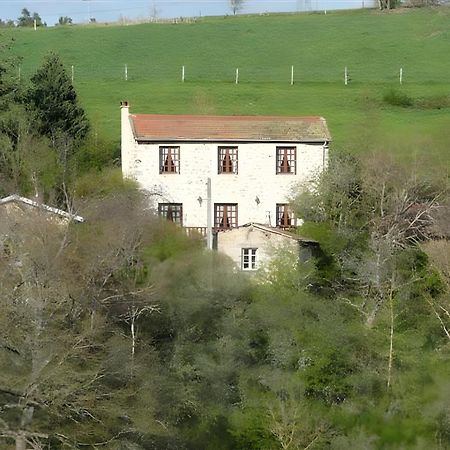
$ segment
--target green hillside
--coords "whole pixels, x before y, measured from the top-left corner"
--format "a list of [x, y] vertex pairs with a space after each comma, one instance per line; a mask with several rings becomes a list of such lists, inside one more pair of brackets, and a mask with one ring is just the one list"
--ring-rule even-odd
[[[21, 72], [24, 78], [37, 68], [44, 54], [51, 49], [60, 53], [69, 70], [74, 65], [75, 85], [99, 135], [119, 141], [119, 101], [128, 98], [134, 112], [167, 113], [319, 115], [327, 118], [336, 146], [361, 151], [375, 146], [397, 153], [402, 157], [431, 155], [441, 162], [448, 162], [447, 139], [450, 114], [450, 57], [450, 8], [435, 9], [401, 10], [385, 13], [374, 11], [335, 12], [326, 14], [301, 14], [206, 18], [194, 23], [162, 24], [145, 24], [130, 26], [79, 26], [42, 29], [16, 29], [3, 31], [3, 38], [12, 35], [15, 40], [14, 50], [23, 58]], [[392, 106], [383, 101], [383, 97], [391, 88], [401, 91], [414, 101], [410, 107]], [[349, 86], [343, 84], [345, 66], [349, 67]], [[186, 82], [180, 83], [182, 65], [186, 67]], [[295, 71], [295, 85], [290, 86], [291, 64]], [[239, 67], [239, 86], [234, 83], [235, 69]], [[403, 86], [399, 84], [399, 68], [403, 67]], [[128, 81], [124, 80], [125, 63], [128, 69]]]

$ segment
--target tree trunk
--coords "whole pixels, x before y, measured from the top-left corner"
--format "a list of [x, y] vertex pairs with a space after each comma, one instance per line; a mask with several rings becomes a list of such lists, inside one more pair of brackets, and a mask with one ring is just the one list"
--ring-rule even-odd
[[16, 439], [16, 450], [26, 450], [26, 441], [24, 436], [22, 435], [24, 434], [17, 434]]
[[390, 319], [390, 342], [389, 355], [388, 368], [387, 387], [388, 390], [391, 386], [392, 369], [393, 357], [393, 346], [394, 326], [394, 322], [393, 299], [393, 294], [392, 285], [391, 287], [389, 297]]

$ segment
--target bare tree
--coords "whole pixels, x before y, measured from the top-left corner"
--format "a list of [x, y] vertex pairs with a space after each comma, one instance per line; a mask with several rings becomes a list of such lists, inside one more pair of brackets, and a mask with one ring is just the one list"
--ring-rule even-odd
[[[41, 211], [17, 211], [0, 220], [0, 376], [0, 442], [15, 440], [16, 448], [22, 450], [27, 446], [38, 450], [47, 435], [75, 447], [79, 441], [89, 446], [97, 436], [105, 435], [105, 415], [110, 414], [105, 406], [111, 402], [110, 386], [101, 384], [106, 377], [122, 379], [120, 386], [126, 386], [132, 379], [135, 387], [144, 377], [130, 377], [138, 366], [134, 362], [150, 356], [147, 348], [141, 353], [137, 332], [138, 323], [141, 317], [156, 310], [153, 287], [146, 279], [140, 256], [142, 245], [150, 242], [152, 217], [140, 208], [138, 196], [129, 194], [124, 196], [116, 195], [114, 200], [103, 198], [86, 209], [90, 220], [88, 224], [81, 226], [58, 220]], [[84, 427], [90, 422], [100, 432], [91, 434]], [[119, 387], [115, 392], [114, 401], [120, 403], [122, 398]], [[131, 336], [124, 335], [122, 323], [129, 327]], [[72, 425], [63, 433], [64, 421], [69, 421]], [[48, 429], [48, 424], [56, 421], [59, 425], [52, 429]], [[117, 409], [126, 411], [126, 405]]]
[[233, 14], [234, 15], [236, 15], [241, 9], [242, 11], [243, 5], [245, 0], [230, 0], [230, 9], [232, 10]]
[[339, 157], [322, 176], [315, 191], [301, 194], [298, 210], [308, 220], [326, 223], [332, 227], [337, 238], [341, 241], [333, 256], [340, 273], [333, 283], [337, 298], [354, 308], [362, 315], [368, 327], [372, 327], [380, 316], [388, 322], [387, 387], [391, 388], [394, 356], [395, 324], [397, 316], [402, 313], [400, 298], [406, 298], [422, 276], [416, 274], [415, 257], [419, 251], [417, 244], [429, 240], [432, 232], [433, 217], [446, 193], [445, 182], [432, 182], [383, 155], [372, 155], [362, 160], [349, 157]]

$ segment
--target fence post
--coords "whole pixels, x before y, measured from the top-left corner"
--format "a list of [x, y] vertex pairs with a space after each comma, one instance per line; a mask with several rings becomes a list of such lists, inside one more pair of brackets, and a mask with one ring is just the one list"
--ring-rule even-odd
[[345, 66], [344, 73], [344, 83], [347, 87], [348, 83], [348, 71], [347, 66]]
[[235, 83], [236, 84], [238, 84], [239, 80], [239, 70], [240, 69], [236, 68]]
[[128, 81], [128, 69], [127, 64], [125, 64], [124, 73], [125, 81]]
[[293, 85], [294, 83], [294, 67], [292, 64], [291, 69], [291, 83], [289, 84]]
[[71, 82], [73, 85], [74, 79], [74, 67], [72, 64], [71, 69]]
[[183, 64], [182, 69], [182, 82], [186, 81], [185, 80], [185, 67]]
[[21, 80], [21, 67], [19, 64], [18, 71], [18, 79], [20, 83]]
[[399, 81], [400, 85], [402, 85], [403, 79], [403, 68], [400, 68], [399, 77]]

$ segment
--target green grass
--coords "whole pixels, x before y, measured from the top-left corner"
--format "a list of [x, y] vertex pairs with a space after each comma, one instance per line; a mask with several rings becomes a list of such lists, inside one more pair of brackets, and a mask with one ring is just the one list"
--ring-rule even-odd
[[[450, 94], [450, 8], [403, 10], [386, 13], [375, 11], [351, 11], [322, 14], [298, 14], [210, 18], [191, 24], [146, 24], [130, 26], [75, 26], [33, 30], [19, 29], [3, 31], [4, 36], [12, 35], [15, 39], [15, 52], [22, 57], [22, 74], [26, 76], [34, 72], [48, 49], [59, 52], [68, 67], [74, 65], [76, 86], [98, 134], [119, 141], [119, 101], [125, 99], [130, 100], [132, 112], [164, 113], [322, 115], [328, 120], [336, 148], [348, 148], [354, 151], [385, 150], [405, 159], [431, 157], [440, 164], [450, 162], [447, 146], [450, 140], [447, 130], [450, 117], [448, 102], [435, 100]], [[392, 89], [397, 89], [413, 99], [413, 107], [394, 106], [383, 101], [383, 97]], [[349, 67], [350, 81], [348, 86], [343, 85], [343, 69]], [[289, 85], [291, 64], [295, 66], [295, 85]], [[240, 85], [234, 85], [235, 67], [240, 69]], [[400, 66], [404, 72], [404, 85], [399, 87], [398, 76]], [[186, 82], [181, 84], [181, 65], [186, 65]], [[124, 64], [128, 66], [129, 81], [124, 80]]]

